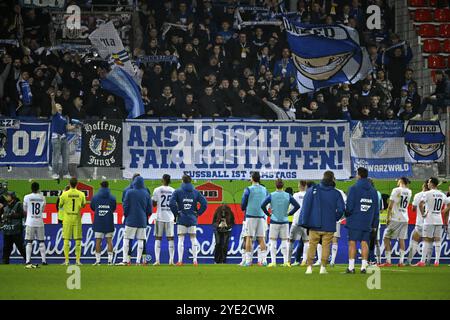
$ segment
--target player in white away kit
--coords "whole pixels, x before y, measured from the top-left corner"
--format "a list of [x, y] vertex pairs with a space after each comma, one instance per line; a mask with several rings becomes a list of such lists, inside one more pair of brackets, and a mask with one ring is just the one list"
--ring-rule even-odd
[[[420, 209], [419, 205], [425, 192], [429, 191], [428, 186], [428, 181], [425, 181], [422, 186], [422, 191], [418, 193], [414, 196], [412, 204], [413, 208], [416, 212], [416, 222], [414, 230], [412, 234], [409, 250], [407, 265], [411, 265], [413, 259], [417, 251], [419, 243], [422, 241], [423, 233], [423, 217], [424, 213]], [[431, 250], [428, 251], [427, 258], [431, 252]], [[428, 257], [427, 259], [428, 262]]]
[[[439, 182], [437, 178], [432, 177], [428, 181], [428, 185], [429, 191], [425, 192], [419, 205], [420, 211], [424, 213], [423, 218], [423, 234], [424, 244], [421, 261], [414, 266], [424, 267], [428, 251], [428, 250], [432, 245], [432, 241], [434, 240], [435, 255], [436, 255], [434, 266], [439, 266], [439, 262], [441, 251], [441, 237], [443, 232], [444, 224], [442, 217], [442, 211], [450, 201], [443, 192], [437, 189]], [[448, 210], [446, 210], [444, 215], [448, 215]]]
[[405, 240], [407, 239], [408, 229], [408, 223], [409, 219], [408, 214], [408, 206], [412, 196], [412, 192], [408, 187], [410, 182], [408, 178], [403, 177], [398, 180], [397, 185], [398, 187], [393, 189], [389, 200], [390, 200], [388, 208], [387, 221], [387, 225], [384, 234], [384, 240], [386, 263], [379, 265], [388, 267], [392, 266], [391, 259], [391, 240], [399, 239], [400, 252], [399, 267], [404, 267], [405, 245]]
[[45, 233], [43, 218], [43, 213], [46, 203], [45, 197], [39, 192], [39, 185], [36, 181], [31, 184], [31, 189], [32, 193], [25, 196], [23, 203], [24, 211], [27, 214], [26, 219], [25, 239], [26, 245], [26, 268], [35, 268], [38, 266], [31, 264], [32, 244], [35, 239], [39, 242], [39, 248], [43, 265], [47, 265], [46, 260]]
[[155, 241], [155, 261], [154, 265], [160, 265], [160, 260], [161, 242], [164, 232], [167, 238], [169, 250], [169, 265], [174, 265], [174, 216], [169, 206], [170, 199], [175, 189], [169, 186], [170, 182], [170, 175], [164, 174], [162, 178], [162, 185], [154, 190], [152, 198], [153, 206], [157, 206], [157, 214], [154, 231]]
[[[292, 223], [290, 231], [289, 242], [290, 240], [289, 247], [289, 252], [288, 254], [290, 260], [293, 252], [293, 248], [295, 241], [303, 241], [304, 246], [302, 260], [301, 265], [304, 266], [306, 265], [306, 261], [309, 243], [309, 239], [307, 234], [307, 230], [299, 225], [298, 224], [302, 205], [304, 197], [306, 193], [307, 181], [301, 179], [298, 186], [300, 192], [294, 193], [293, 197], [297, 202], [300, 206], [299, 210], [296, 211], [293, 217]], [[295, 266], [299, 264], [297, 262], [292, 265]]]

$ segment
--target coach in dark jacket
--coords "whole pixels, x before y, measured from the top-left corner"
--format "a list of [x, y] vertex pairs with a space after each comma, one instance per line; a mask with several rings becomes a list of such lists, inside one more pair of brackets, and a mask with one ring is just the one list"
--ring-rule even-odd
[[3, 224], [4, 241], [3, 246], [3, 264], [9, 264], [10, 260], [10, 256], [13, 249], [13, 245], [15, 244], [23, 258], [25, 259], [25, 253], [23, 233], [23, 221], [24, 215], [22, 203], [19, 200], [14, 192], [8, 191], [6, 194], [6, 204], [3, 209], [3, 213], [1, 217]]
[[217, 208], [214, 214], [213, 220], [213, 224], [215, 231], [215, 243], [214, 257], [215, 263], [226, 263], [227, 254], [228, 250], [228, 246], [232, 228], [235, 223], [234, 215], [230, 207], [224, 204]]
[[356, 254], [356, 242], [361, 241], [362, 259], [361, 273], [366, 273], [369, 250], [368, 245], [370, 241], [370, 237], [372, 230], [377, 228], [379, 221], [379, 201], [377, 192], [372, 185], [368, 177], [368, 171], [364, 168], [358, 168], [357, 173], [358, 182], [349, 189], [346, 207], [346, 228], [348, 229], [349, 251], [349, 267], [346, 273], [355, 273], [354, 266]]
[[307, 261], [308, 267], [306, 273], [308, 274], [312, 273], [312, 266], [316, 251], [317, 246], [320, 241], [322, 242], [322, 254], [321, 261], [322, 261], [320, 273], [327, 273], [325, 268], [328, 262], [328, 258], [330, 254], [330, 247], [334, 232], [336, 232], [336, 222], [343, 216], [345, 208], [345, 204], [341, 194], [335, 187], [335, 180], [334, 173], [330, 171], [326, 171], [320, 184], [309, 188], [305, 195], [300, 215], [300, 225], [309, 229], [309, 245]]

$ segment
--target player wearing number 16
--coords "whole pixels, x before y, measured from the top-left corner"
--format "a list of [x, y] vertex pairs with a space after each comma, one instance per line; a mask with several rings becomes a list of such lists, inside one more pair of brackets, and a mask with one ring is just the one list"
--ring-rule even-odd
[[76, 188], [78, 182], [76, 178], [71, 178], [69, 183], [71, 188], [60, 196], [59, 208], [63, 208], [64, 212], [63, 229], [64, 249], [65, 265], [69, 265], [70, 240], [74, 239], [75, 243], [76, 264], [81, 265], [80, 259], [81, 257], [82, 224], [81, 219], [81, 210], [86, 204], [85, 194]]

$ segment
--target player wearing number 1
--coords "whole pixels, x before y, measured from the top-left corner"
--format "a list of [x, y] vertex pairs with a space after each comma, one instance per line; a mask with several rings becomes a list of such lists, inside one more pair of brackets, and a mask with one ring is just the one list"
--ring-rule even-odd
[[[420, 212], [423, 213], [423, 234], [424, 244], [421, 261], [414, 266], [424, 267], [429, 248], [432, 247], [432, 242], [434, 239], [435, 254], [436, 256], [434, 265], [439, 267], [439, 262], [441, 250], [441, 237], [444, 226], [444, 222], [442, 218], [442, 211], [446, 205], [450, 203], [450, 201], [443, 192], [437, 189], [440, 181], [436, 178], [433, 177], [428, 180], [428, 185], [429, 191], [424, 192], [420, 203], [419, 204]], [[448, 216], [448, 210], [445, 210], [445, 215]]]
[[81, 266], [81, 247], [82, 233], [81, 210], [86, 204], [85, 194], [76, 188], [78, 182], [76, 178], [71, 178], [69, 184], [71, 188], [60, 196], [59, 207], [64, 209], [63, 230], [65, 265], [69, 265], [70, 240], [74, 239], [75, 241], [76, 264]]
[[31, 189], [32, 193], [25, 196], [23, 203], [24, 212], [26, 212], [26, 229], [25, 233], [26, 251], [26, 268], [30, 269], [37, 267], [31, 263], [32, 243], [36, 239], [39, 244], [39, 249], [41, 256], [43, 265], [47, 265], [46, 260], [46, 250], [44, 241], [45, 239], [45, 234], [43, 218], [43, 213], [46, 203], [45, 197], [39, 192], [39, 185], [36, 181], [31, 184]]
[[155, 261], [154, 265], [160, 265], [160, 260], [161, 242], [164, 232], [167, 238], [169, 250], [169, 265], [174, 265], [174, 215], [171, 211], [169, 205], [171, 197], [175, 189], [169, 186], [171, 179], [170, 175], [164, 174], [162, 178], [162, 185], [154, 190], [152, 198], [153, 206], [157, 206], [157, 214], [154, 231], [155, 241]]
[[407, 237], [408, 227], [408, 206], [412, 196], [412, 192], [408, 187], [410, 182], [408, 178], [403, 177], [398, 180], [397, 185], [398, 187], [393, 189], [390, 198], [390, 202], [388, 207], [387, 226], [384, 235], [384, 240], [386, 263], [379, 266], [391, 266], [391, 240], [399, 239], [400, 248], [400, 257], [398, 266], [400, 267], [404, 266], [405, 246], [405, 241]]

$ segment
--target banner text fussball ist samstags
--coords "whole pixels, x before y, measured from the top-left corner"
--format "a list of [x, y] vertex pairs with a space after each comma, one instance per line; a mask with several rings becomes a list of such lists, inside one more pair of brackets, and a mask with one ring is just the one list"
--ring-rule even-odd
[[123, 138], [123, 153], [124, 177], [129, 178], [136, 172], [149, 179], [158, 179], [165, 173], [170, 172], [173, 178], [180, 178], [184, 173], [199, 179], [248, 179], [251, 171], [260, 171], [263, 178], [303, 179], [320, 179], [324, 170], [333, 170], [338, 179], [347, 179], [350, 175], [349, 123], [342, 121], [316, 122], [275, 122], [271, 123], [255, 121], [239, 122], [214, 122], [210, 121], [184, 122], [135, 121], [131, 120], [124, 123]]

